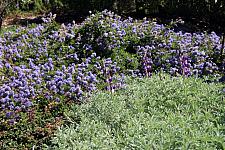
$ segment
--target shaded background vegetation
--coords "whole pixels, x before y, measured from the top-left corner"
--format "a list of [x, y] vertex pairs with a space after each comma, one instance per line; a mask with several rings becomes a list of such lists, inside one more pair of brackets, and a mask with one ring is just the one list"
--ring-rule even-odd
[[[3, 19], [8, 9], [9, 10], [35, 11], [38, 12], [53, 12], [58, 14], [58, 16], [62, 16], [63, 15], [66, 20], [62, 20], [62, 17], [57, 17], [59, 22], [71, 21], [76, 18], [76, 20], [81, 21], [87, 15], [89, 11], [100, 11], [106, 9], [111, 10], [121, 15], [127, 16], [131, 16], [136, 18], [149, 17], [158, 17], [164, 21], [168, 19], [171, 19], [180, 17], [189, 22], [195, 25], [190, 27], [194, 30], [211, 30], [222, 33], [225, 31], [225, 29], [223, 26], [225, 23], [225, 0], [4, 0], [0, 2], [0, 15]], [[198, 26], [196, 29], [196, 24]], [[10, 3], [10, 5], [7, 4]]]

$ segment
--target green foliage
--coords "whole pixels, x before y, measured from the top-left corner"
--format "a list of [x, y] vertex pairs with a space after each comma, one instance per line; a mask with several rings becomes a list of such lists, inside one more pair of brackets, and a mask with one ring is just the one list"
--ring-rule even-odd
[[15, 3], [14, 8], [18, 9], [16, 10], [29, 11], [44, 12], [53, 11], [57, 9], [58, 8], [62, 8], [63, 5], [62, 4], [61, 0], [17, 0]]
[[[99, 56], [106, 58], [111, 57], [113, 61], [117, 61], [122, 70], [129, 69], [136, 69], [139, 67], [138, 62], [139, 58], [137, 56], [136, 50], [134, 50], [134, 46], [140, 43], [145, 44], [138, 38], [138, 34], [134, 34], [132, 31], [132, 26], [131, 24], [125, 29], [126, 35], [122, 38], [119, 34], [118, 30], [123, 30], [121, 27], [117, 30], [112, 28], [113, 23], [117, 24], [113, 17], [120, 18], [120, 16], [114, 14], [114, 13], [110, 16], [106, 10], [105, 13], [99, 13], [93, 14], [86, 19], [82, 24], [82, 25], [79, 29], [75, 28], [73, 30], [76, 35], [74, 39], [68, 40], [68, 44], [75, 46], [80, 57], [87, 56], [94, 52]], [[76, 47], [76, 43], [75, 42], [76, 38], [80, 38], [80, 47]], [[91, 48], [85, 49], [85, 45], [91, 45]], [[140, 23], [138, 22], [134, 25], [139, 25]], [[145, 43], [150, 41], [146, 40]]]
[[[50, 18], [43, 18], [45, 23], [37, 25], [34, 24], [27, 27], [5, 29], [5, 33], [1, 35], [0, 52], [1, 56], [0, 65], [0, 88], [10, 82], [10, 78], [16, 78], [21, 73], [25, 76], [20, 78], [26, 85], [26, 89], [29, 86], [34, 88], [32, 97], [31, 95], [23, 97], [24, 95], [20, 94], [18, 98], [26, 101], [22, 108], [21, 103], [10, 96], [13, 107], [8, 109], [8, 105], [7, 101], [3, 101], [6, 93], [0, 95], [0, 149], [30, 149], [33, 147], [41, 149], [43, 143], [49, 144], [50, 139], [57, 127], [64, 123], [64, 117], [63, 113], [66, 109], [70, 109], [70, 103], [77, 103], [82, 101], [91, 95], [92, 91], [104, 90], [108, 87], [114, 90], [121, 87], [122, 85], [117, 82], [119, 68], [109, 59], [102, 59], [94, 53], [88, 57], [92, 53], [87, 53], [82, 49], [76, 52], [80, 55], [78, 59], [75, 49], [71, 48], [70, 44], [74, 44], [73, 38], [77, 35], [79, 30], [74, 25], [73, 28], [63, 26], [59, 27], [54, 20], [54, 15], [50, 14]], [[37, 67], [44, 72], [36, 72], [37, 75], [42, 75], [37, 78], [36, 79], [34, 74], [29, 74], [29, 79], [25, 77], [29, 73], [21, 71], [19, 74], [13, 69], [7, 70], [2, 62], [9, 62], [14, 68], [20, 68], [19, 66], [28, 67], [30, 71]], [[13, 44], [16, 43], [15, 49], [20, 49], [23, 53], [17, 54], [23, 57], [13, 60], [10, 58], [16, 58], [16, 54], [12, 52], [6, 61], [5, 56], [6, 52], [4, 48]], [[10, 91], [17, 93], [21, 88], [18, 86], [10, 88]], [[46, 70], [42, 68], [48, 63], [53, 69]], [[60, 88], [60, 91], [53, 91], [51, 87], [55, 89]], [[60, 80], [61, 85], [57, 85], [57, 80]], [[50, 80], [52, 80], [54, 85], [50, 85]], [[34, 82], [38, 80], [41, 81], [37, 84]], [[77, 57], [68, 57], [72, 55]], [[32, 90], [28, 89], [28, 93]], [[33, 58], [36, 61], [32, 62]], [[70, 85], [72, 84], [73, 88]]]
[[19, 26], [14, 25], [13, 26], [3, 27], [0, 32], [0, 36], [1, 36], [5, 33], [8, 32], [12, 31], [10, 32], [15, 32], [18, 27]]
[[35, 107], [31, 108], [33, 109], [28, 110], [29, 113], [19, 112], [21, 116], [21, 121], [14, 126], [8, 125], [6, 121], [4, 125], [3, 123], [0, 126], [2, 132], [0, 138], [0, 145], [1, 149], [13, 149], [22, 150], [31, 147], [41, 148], [41, 145], [44, 143], [49, 144], [50, 138], [59, 126], [63, 124], [63, 120], [62, 115], [66, 107], [69, 108], [69, 106], [61, 103], [51, 102], [50, 102], [44, 97], [40, 97], [36, 99], [38, 102]]
[[225, 105], [224, 94], [220, 91], [223, 85], [219, 84], [207, 84], [198, 79], [192, 78], [172, 78], [166, 75], [161, 75], [161, 77], [154, 77], [150, 79], [128, 79], [129, 83], [126, 90], [119, 91], [112, 94], [106, 92], [97, 94], [90, 99], [88, 104], [84, 104], [80, 106], [73, 106], [71, 111], [65, 112], [69, 119], [70, 125], [59, 128], [52, 141], [54, 145], [47, 148], [50, 148], [63, 150], [64, 149], [147, 149], [145, 150], [154, 149], [225, 149], [224, 118]]
[[53, 12], [57, 12], [61, 14], [69, 13], [77, 16], [81, 16], [88, 15], [89, 10], [94, 12], [99, 11], [106, 9], [112, 10], [118, 14], [130, 15], [142, 17], [148, 15], [157, 14], [160, 16], [171, 18], [171, 16], [184, 17], [191, 19], [193, 17], [200, 21], [208, 22], [213, 29], [224, 32], [224, 28], [223, 25], [225, 21], [224, 19], [225, 11], [225, 4], [223, 0], [194, 0], [196, 1], [190, 0], [131, 0], [18, 0], [9, 7], [20, 9], [18, 10], [32, 11], [43, 12], [47, 12], [51, 11]]
[[[0, 85], [9, 84], [11, 76], [16, 78], [19, 74], [14, 67], [25, 66], [31, 70], [39, 67], [38, 78], [28, 77], [19, 77], [25, 80], [26, 84], [35, 89], [35, 96], [29, 97], [34, 105], [27, 110], [21, 109], [16, 109], [15, 114], [21, 116], [20, 120], [16, 121], [15, 126], [9, 125], [9, 121], [15, 117], [6, 115], [12, 108], [1, 109], [0, 140], [0, 149], [24, 149], [33, 147], [41, 148], [43, 143], [61, 148], [69, 149], [71, 147], [83, 149], [102, 149], [107, 145], [112, 149], [142, 149], [161, 148], [170, 149], [190, 147], [193, 149], [224, 148], [223, 109], [224, 102], [222, 93], [218, 92], [222, 86], [214, 84], [208, 85], [195, 79], [170, 78], [169, 76], [161, 76], [150, 79], [134, 79], [134, 84], [130, 83], [127, 89], [114, 94], [104, 93], [98, 94], [93, 98], [89, 98], [92, 91], [86, 91], [90, 86], [85, 82], [91, 72], [97, 77], [96, 85], [91, 85], [95, 92], [103, 89], [117, 87], [117, 78], [119, 72], [138, 69], [142, 66], [140, 51], [142, 46], [142, 51], [146, 53], [145, 48], [152, 46], [149, 52], [153, 61], [157, 63], [152, 66], [154, 71], [159, 71], [162, 64], [166, 64], [166, 59], [175, 54], [168, 52], [176, 48], [178, 54], [179, 50], [190, 49], [189, 53], [197, 64], [208, 62], [203, 58], [199, 60], [191, 55], [193, 43], [199, 45], [198, 51], [207, 53], [207, 58], [218, 58], [218, 54], [214, 54], [213, 48], [220, 45], [219, 37], [215, 33], [209, 34], [199, 34], [203, 40], [197, 40], [198, 34], [188, 34], [176, 33], [171, 29], [147, 20], [123, 19], [112, 12], [105, 11], [101, 13], [93, 14], [80, 24], [71, 23], [66, 26], [62, 23], [61, 28], [54, 20], [55, 16], [51, 14], [49, 18], [43, 18], [45, 23], [16, 29], [11, 28], [9, 32], [2, 34], [1, 45], [3, 65], [0, 70], [1, 76]], [[50, 139], [57, 127], [62, 125], [65, 121], [64, 116], [69, 116], [65, 123], [72, 122], [74, 128], [67, 128], [74, 136], [65, 134], [61, 130], [51, 145]], [[68, 112], [71, 102], [81, 102], [91, 101], [90, 105], [74, 106], [73, 110]], [[69, 92], [71, 84], [78, 83], [80, 88]], [[58, 92], [50, 89], [52, 81], [56, 88], [63, 91]], [[78, 100], [76, 96], [81, 89], [84, 97]], [[10, 91], [20, 92], [20, 88], [14, 86]], [[58, 80], [66, 82], [62, 87], [57, 84]], [[184, 47], [179, 47], [179, 41], [185, 42]], [[13, 50], [18, 49], [16, 53], [5, 47], [12, 47]], [[122, 69], [118, 69], [114, 60]], [[166, 48], [161, 45], [171, 45]], [[42, 82], [36, 84], [37, 79]], [[56, 81], [57, 76], [61, 77]], [[157, 64], [159, 59], [161, 64]], [[140, 50], [136, 49], [139, 45]], [[67, 140], [70, 140], [68, 145]]]

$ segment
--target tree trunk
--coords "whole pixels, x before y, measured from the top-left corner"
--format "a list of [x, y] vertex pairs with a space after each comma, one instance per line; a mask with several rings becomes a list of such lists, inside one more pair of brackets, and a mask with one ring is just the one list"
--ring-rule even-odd
[[3, 21], [3, 19], [1, 15], [0, 17], [0, 30], [1, 32]]

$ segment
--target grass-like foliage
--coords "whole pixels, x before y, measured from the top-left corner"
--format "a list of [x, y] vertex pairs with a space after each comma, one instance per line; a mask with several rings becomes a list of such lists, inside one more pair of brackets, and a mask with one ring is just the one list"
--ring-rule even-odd
[[105, 92], [100, 93], [91, 98], [90, 102], [81, 106], [74, 106], [72, 110], [66, 113], [70, 119], [71, 125], [59, 129], [53, 141], [55, 145], [54, 149], [66, 150], [71, 149], [78, 149], [82, 150], [89, 149], [151, 149], [225, 149], [225, 132], [224, 128], [225, 122], [225, 106], [224, 95], [221, 90], [222, 84], [207, 84], [198, 79], [192, 78], [172, 78], [167, 75], [162, 78], [156, 77], [149, 79], [140, 79], [130, 80], [126, 90], [122, 90], [112, 94]]

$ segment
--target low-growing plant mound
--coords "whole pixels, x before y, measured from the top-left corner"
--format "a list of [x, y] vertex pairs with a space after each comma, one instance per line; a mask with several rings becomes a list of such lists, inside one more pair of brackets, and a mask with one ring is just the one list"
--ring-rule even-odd
[[67, 25], [59, 25], [54, 21], [55, 15], [50, 14], [48, 18], [43, 18], [43, 24], [21, 27], [12, 32], [6, 32], [0, 36], [0, 142], [0, 146], [3, 149], [15, 148], [20, 149], [30, 148], [34, 146], [41, 147], [43, 143], [48, 143], [57, 126], [64, 124], [65, 118], [63, 113], [73, 103], [80, 104], [86, 101], [92, 94], [102, 90], [107, 90], [112, 92], [124, 86], [124, 74], [128, 74], [141, 77], [151, 77], [153, 73], [167, 72], [173, 76], [195, 76], [199, 77], [208, 76], [221, 76], [224, 72], [224, 59], [223, 48], [219, 37], [214, 33], [189, 33], [175, 32], [168, 26], [160, 25], [153, 21], [150, 21], [145, 18], [142, 20], [135, 20], [130, 17], [126, 19], [119, 16], [109, 11], [105, 11], [91, 15], [84, 20], [81, 24], [72, 23]]
[[78, 149], [82, 150], [89, 149], [172, 149], [225, 149], [224, 116], [225, 109], [224, 94], [221, 90], [222, 84], [210, 84], [204, 83], [200, 80], [195, 78], [183, 79], [185, 78], [172, 78], [167, 75], [162, 78], [156, 77], [149, 79], [141, 79], [129, 80], [126, 90], [122, 90], [113, 94], [106, 92], [102, 92], [92, 97], [89, 103], [78, 106], [73, 106], [71, 110], [66, 113], [72, 125], [61, 127], [58, 131], [53, 139], [54, 149], [66, 150], [67, 149]]

